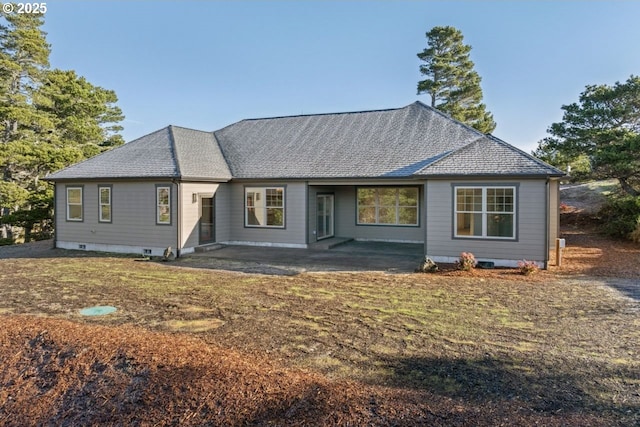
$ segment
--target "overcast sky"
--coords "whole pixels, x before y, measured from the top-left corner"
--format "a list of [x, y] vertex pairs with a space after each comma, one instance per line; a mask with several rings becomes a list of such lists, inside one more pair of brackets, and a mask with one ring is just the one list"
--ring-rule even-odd
[[74, 70], [94, 84], [116, 91], [125, 116], [124, 140], [131, 140], [170, 124], [212, 131], [245, 118], [365, 110], [402, 107], [417, 100], [429, 103], [427, 95], [416, 95], [419, 61], [416, 54], [426, 47], [425, 33], [435, 26], [451, 25], [461, 30], [467, 43], [472, 46], [471, 57], [481, 77], [485, 103], [498, 124], [493, 134], [529, 152], [535, 148], [551, 123], [562, 120], [561, 105], [575, 102], [587, 84], [612, 84], [640, 73], [640, 1], [466, 1], [231, 1], [75, 1], [55, 0], [47, 2], [45, 31], [52, 46], [51, 67]]

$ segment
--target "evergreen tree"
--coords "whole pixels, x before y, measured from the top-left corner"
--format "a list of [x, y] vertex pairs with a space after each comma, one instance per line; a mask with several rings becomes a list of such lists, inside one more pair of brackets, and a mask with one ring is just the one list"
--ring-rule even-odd
[[0, 24], [0, 127], [0, 176], [3, 184], [0, 188], [0, 221], [4, 224], [0, 230], [0, 238], [13, 239], [13, 228], [7, 222], [7, 214], [27, 204], [29, 196], [29, 174], [27, 165], [38, 161], [33, 148], [39, 141], [44, 130], [53, 128], [49, 116], [38, 111], [30, 101], [48, 65], [49, 47], [46, 41], [46, 35], [40, 28], [44, 22], [40, 14], [3, 14], [4, 23]]
[[0, 239], [15, 240], [16, 227], [23, 228], [25, 241], [29, 241], [34, 227], [43, 232], [50, 230], [53, 207], [53, 187], [40, 179], [47, 174], [122, 143], [122, 137], [116, 133], [123, 129], [116, 124], [123, 119], [122, 113], [116, 105], [117, 98], [114, 92], [93, 85], [72, 71], [49, 70], [49, 59], [50, 47], [46, 40], [46, 33], [42, 31], [43, 14], [2, 14], [0, 20]]
[[463, 44], [463, 34], [454, 27], [448, 26], [442, 27], [438, 26], [426, 33], [428, 47], [416, 55], [424, 63], [420, 65], [420, 71], [427, 79], [418, 82], [418, 94], [428, 94], [431, 98], [431, 106], [443, 111], [453, 118], [471, 126], [484, 133], [491, 133], [496, 126], [491, 113], [487, 112], [486, 107], [482, 102], [483, 94], [480, 86], [481, 78], [473, 68], [474, 64], [470, 59], [471, 46]]
[[613, 85], [590, 85], [580, 94], [579, 102], [561, 106], [564, 111], [562, 122], [552, 124], [548, 131], [552, 136], [541, 140], [535, 154], [542, 156], [546, 159], [559, 160], [569, 164], [587, 155], [591, 168], [590, 178], [607, 179], [614, 178], [618, 180], [624, 192], [631, 196], [640, 196], [640, 77], [631, 75], [624, 83], [617, 82]]
[[73, 71], [64, 71], [56, 69], [48, 71], [34, 101], [37, 109], [53, 116], [55, 125], [55, 138], [63, 142], [64, 146], [76, 146], [82, 150], [85, 157], [91, 157], [107, 149], [125, 143], [118, 133], [123, 129], [118, 123], [124, 119], [122, 112], [116, 105], [117, 97], [114, 91], [95, 86]]

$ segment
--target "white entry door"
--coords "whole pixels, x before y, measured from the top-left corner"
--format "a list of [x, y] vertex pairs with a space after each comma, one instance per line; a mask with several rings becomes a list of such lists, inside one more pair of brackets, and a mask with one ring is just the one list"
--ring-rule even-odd
[[325, 238], [334, 237], [334, 194], [319, 194], [317, 197], [317, 239], [320, 240]]

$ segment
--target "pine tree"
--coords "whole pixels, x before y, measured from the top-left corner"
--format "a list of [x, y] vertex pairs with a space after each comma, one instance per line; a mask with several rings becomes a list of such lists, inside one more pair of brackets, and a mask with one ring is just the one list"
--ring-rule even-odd
[[3, 183], [0, 187], [0, 220], [2, 224], [0, 231], [0, 238], [13, 239], [14, 228], [8, 222], [10, 213], [28, 204], [30, 192], [33, 188], [32, 174], [27, 171], [33, 164], [38, 162], [37, 153], [34, 149], [39, 142], [42, 134], [52, 127], [52, 122], [47, 114], [38, 111], [30, 101], [49, 64], [48, 60], [50, 49], [46, 41], [46, 35], [40, 28], [44, 22], [40, 14], [3, 14], [5, 24], [0, 25], [0, 127], [0, 179]]
[[586, 158], [591, 170], [585, 175], [593, 179], [617, 179], [623, 191], [630, 196], [636, 197], [640, 196], [640, 77], [632, 75], [624, 82], [617, 82], [613, 85], [588, 85], [579, 97], [579, 102], [561, 106], [564, 112], [562, 122], [553, 123], [547, 131], [551, 136], [539, 142], [538, 148], [534, 154], [542, 156], [543, 159], [557, 162], [562, 166]]
[[471, 126], [484, 133], [491, 133], [496, 127], [492, 114], [488, 112], [482, 101], [483, 96], [480, 84], [481, 78], [473, 68], [474, 64], [470, 59], [471, 46], [463, 44], [463, 34], [453, 26], [435, 27], [426, 34], [428, 47], [416, 55], [425, 63], [420, 65], [420, 71], [427, 79], [418, 82], [418, 94], [428, 94], [431, 98], [431, 106], [443, 111], [453, 118]]
[[117, 98], [114, 92], [93, 85], [72, 71], [49, 70], [50, 47], [46, 40], [46, 34], [41, 28], [44, 22], [42, 14], [1, 14], [0, 19], [0, 239], [15, 240], [16, 227], [23, 229], [25, 241], [29, 241], [34, 227], [46, 232], [50, 227], [53, 207], [53, 191], [51, 185], [41, 180], [46, 174], [123, 143], [122, 138], [118, 133], [122, 128], [117, 123], [124, 119], [121, 110], [115, 105]]

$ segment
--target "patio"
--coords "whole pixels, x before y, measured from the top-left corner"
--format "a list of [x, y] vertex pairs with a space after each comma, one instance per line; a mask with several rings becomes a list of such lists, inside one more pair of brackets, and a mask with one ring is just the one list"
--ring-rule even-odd
[[396, 273], [406, 273], [413, 272], [422, 260], [424, 247], [422, 244], [364, 241], [341, 241], [337, 240], [333, 243], [340, 243], [334, 246], [329, 242], [325, 242], [323, 246], [314, 245], [308, 249], [301, 249], [257, 246], [223, 245], [206, 252], [198, 252], [180, 258], [177, 262], [185, 264], [198, 264], [203, 267], [226, 269], [247, 272], [264, 272], [268, 274], [295, 274], [307, 271], [380, 271]]

